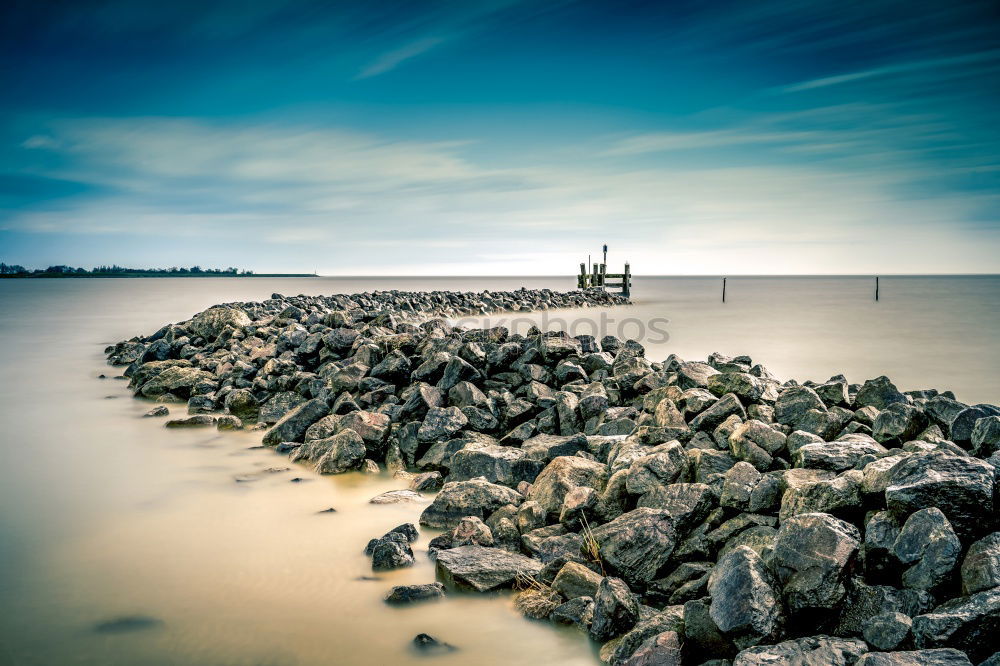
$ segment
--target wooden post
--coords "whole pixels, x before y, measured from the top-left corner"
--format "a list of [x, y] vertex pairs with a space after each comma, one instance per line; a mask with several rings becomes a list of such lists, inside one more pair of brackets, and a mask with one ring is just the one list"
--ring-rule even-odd
[[875, 287], [875, 300], [878, 301], [879, 299], [879, 278], [880, 277], [876, 276]]
[[578, 288], [582, 290], [586, 287], [585, 283], [586, 269], [585, 264], [581, 262], [580, 267], [580, 273], [578, 277]]
[[722, 302], [725, 303], [726, 298], [726, 294], [727, 278], [724, 277], [723, 280], [722, 298]]
[[622, 280], [622, 293], [626, 298], [630, 297], [630, 286], [631, 288], [630, 279], [631, 281], [630, 267], [629, 263], [625, 263], [624, 272]]
[[600, 286], [599, 279], [599, 265], [595, 262], [592, 267], [591, 286], [596, 288]]
[[600, 284], [602, 288], [606, 288], [606, 263], [600, 263]]

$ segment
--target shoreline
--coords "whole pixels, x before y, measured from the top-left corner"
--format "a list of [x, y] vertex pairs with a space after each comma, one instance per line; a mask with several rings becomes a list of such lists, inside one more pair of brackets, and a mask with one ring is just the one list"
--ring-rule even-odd
[[[553, 334], [512, 335], [505, 329], [463, 330], [436, 319], [408, 325], [405, 318], [530, 311], [510, 308], [605, 306], [611, 294], [522, 290], [517, 292], [378, 292], [348, 296], [284, 298], [213, 307], [190, 320], [108, 348], [111, 361], [125, 366], [136, 394], [163, 401], [185, 400], [192, 415], [177, 425], [265, 430], [264, 442], [325, 474], [384, 467], [416, 492], [440, 490], [419, 523], [448, 532], [431, 543], [440, 578], [451, 585], [482, 591], [518, 585], [517, 607], [527, 615], [579, 626], [603, 647], [605, 660], [618, 664], [642, 655], [676, 655], [675, 664], [714, 658], [787, 658], [817, 650], [855, 654], [959, 647], [978, 661], [987, 658], [981, 639], [1000, 613], [1000, 579], [972, 553], [988, 552], [1000, 445], [1000, 408], [964, 405], [937, 390], [901, 392], [884, 376], [855, 386], [836, 376], [824, 384], [780, 382], [749, 358], [712, 355], [707, 362], [650, 361], [634, 341]], [[369, 544], [376, 569], [412, 565], [411, 530], [403, 526]], [[911, 556], [908, 543], [943, 544], [940, 549]], [[881, 612], [858, 618], [844, 609], [874, 606]], [[957, 610], [932, 611], [948, 599], [959, 599]], [[938, 628], [957, 621], [963, 630], [943, 635]]]

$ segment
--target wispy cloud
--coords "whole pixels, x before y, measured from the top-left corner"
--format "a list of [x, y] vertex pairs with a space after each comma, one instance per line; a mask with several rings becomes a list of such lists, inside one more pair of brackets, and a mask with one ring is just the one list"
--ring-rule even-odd
[[445, 42], [445, 38], [435, 37], [429, 37], [413, 42], [402, 47], [383, 54], [361, 70], [355, 78], [359, 80], [381, 75], [394, 69], [404, 62], [427, 52]]
[[832, 76], [813, 79], [777, 88], [779, 92], [794, 93], [839, 85], [868, 79], [921, 71], [1000, 61], [1000, 48], [981, 52], [949, 57], [919, 60], [888, 65]]

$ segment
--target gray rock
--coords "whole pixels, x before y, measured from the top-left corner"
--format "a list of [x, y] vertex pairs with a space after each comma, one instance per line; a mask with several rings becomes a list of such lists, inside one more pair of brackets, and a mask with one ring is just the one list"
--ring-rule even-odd
[[850, 434], [830, 443], [809, 444], [799, 447], [792, 457], [793, 466], [817, 469], [822, 469], [839, 472], [855, 468], [866, 456], [874, 456], [878, 457], [886, 455], [889, 451], [866, 435]]
[[512, 486], [522, 479], [515, 471], [516, 464], [524, 457], [524, 452], [517, 448], [493, 445], [476, 448], [466, 448], [456, 451], [452, 456], [450, 466], [449, 481], [460, 481], [483, 477], [492, 483]]
[[1000, 450], [1000, 416], [993, 415], [981, 418], [976, 421], [971, 434], [971, 441], [972, 451], [975, 455], [985, 458], [990, 456], [995, 452]]
[[880, 614], [873, 617], [865, 627], [863, 633], [865, 639], [874, 649], [882, 651], [892, 651], [909, 644], [912, 621], [910, 617], [898, 612]]
[[558, 624], [574, 625], [588, 632], [592, 622], [594, 602], [592, 597], [576, 597], [562, 604], [554, 609], [550, 614], [549, 619]]
[[415, 562], [413, 553], [410, 547], [406, 542], [393, 539], [384, 538], [379, 540], [371, 549], [372, 563], [373, 570], [387, 570], [412, 566]]
[[725, 473], [720, 500], [720, 506], [736, 509], [745, 509], [754, 488], [760, 481], [762, 476], [753, 465], [742, 460]]
[[497, 509], [508, 504], [519, 505], [523, 500], [523, 495], [509, 488], [488, 482], [484, 478], [445, 483], [442, 489], [434, 499], [431, 505], [424, 510], [420, 517], [420, 524], [432, 527], [446, 529], [454, 528], [464, 516], [473, 516], [484, 519]]
[[720, 397], [729, 393], [736, 395], [745, 404], [753, 403], [759, 401], [764, 394], [766, 386], [762, 380], [747, 373], [739, 372], [725, 372], [709, 376], [707, 382], [707, 388], [715, 395]]
[[252, 323], [246, 312], [241, 309], [232, 307], [217, 306], [208, 309], [200, 313], [193, 318], [189, 326], [195, 334], [208, 340], [214, 340], [227, 328], [241, 329]]
[[425, 499], [418, 493], [408, 489], [400, 489], [383, 492], [370, 499], [368, 503], [377, 505], [394, 504], [421, 503]]
[[774, 645], [767, 645], [747, 648], [739, 653], [733, 661], [733, 666], [775, 666], [782, 664], [801, 666], [853, 666], [861, 656], [868, 652], [868, 647], [863, 640], [818, 635], [809, 637], [785, 641]]
[[953, 527], [960, 536], [983, 533], [990, 528], [989, 521], [984, 521], [982, 516], [993, 516], [995, 469], [988, 463], [974, 458], [962, 457], [941, 451], [927, 454], [908, 457], [893, 467], [885, 494], [887, 507], [901, 517], [925, 508], [938, 507], [943, 511]]
[[861, 481], [863, 476], [860, 470], [850, 470], [831, 480], [820, 480], [805, 482], [788, 488], [782, 496], [779, 518], [783, 522], [792, 516], [807, 513], [830, 513], [839, 517], [850, 517], [859, 512], [862, 504], [860, 490]]
[[482, 592], [512, 586], [519, 575], [534, 577], [541, 571], [542, 564], [536, 560], [498, 548], [491, 548], [474, 545], [469, 545], [438, 552], [437, 557], [437, 571], [449, 584]]
[[393, 586], [384, 599], [385, 602], [391, 604], [407, 604], [434, 599], [442, 598], [445, 594], [444, 586], [437, 582], [428, 584], [405, 585]]
[[906, 398], [887, 377], [882, 376], [866, 381], [859, 390], [854, 401], [856, 407], [873, 407], [881, 411], [895, 403], [907, 403]]
[[730, 416], [736, 415], [745, 420], [746, 412], [736, 395], [731, 393], [725, 395], [709, 407], [697, 415], [690, 423], [691, 429], [711, 432]]
[[[683, 606], [671, 606], [646, 618], [640, 608], [641, 619], [633, 628], [614, 642], [614, 646], [609, 663], [613, 664], [662, 663], [647, 661], [655, 656], [675, 658], [675, 661], [666, 662], [680, 666], [680, 642], [678, 632], [683, 632]], [[672, 648], [668, 654], [663, 652], [655, 653], [651, 651], [643, 654], [638, 653], [644, 645], [665, 633], [673, 634]]]
[[716, 493], [709, 485], [701, 483], [675, 483], [667, 486], [657, 487], [641, 496], [637, 504], [639, 508], [650, 508], [666, 512], [679, 532], [686, 532], [704, 519], [716, 503]]
[[303, 442], [307, 428], [328, 414], [329, 409], [325, 401], [318, 399], [313, 399], [306, 402], [289, 412], [283, 417], [264, 435], [263, 444], [270, 446], [275, 446], [282, 442]]
[[621, 635], [631, 630], [640, 619], [639, 606], [633, 595], [624, 581], [611, 577], [602, 578], [594, 598], [593, 620], [590, 629], [590, 636], [595, 640], [603, 642]]
[[963, 594], [969, 595], [1000, 586], [1000, 532], [995, 532], [972, 544], [968, 550], [961, 566], [961, 574]]
[[890, 446], [897, 446], [916, 438], [928, 426], [929, 420], [922, 410], [902, 402], [897, 402], [880, 411], [873, 424], [873, 435], [878, 442]]
[[329, 438], [312, 442], [310, 446], [316, 448], [321, 447], [327, 451], [317, 460], [315, 468], [319, 474], [337, 474], [360, 468], [365, 458], [366, 452], [365, 444], [361, 437], [352, 430], [346, 429]]
[[931, 649], [922, 650], [895, 652], [870, 652], [863, 656], [856, 662], [857, 666], [972, 666], [967, 656], [958, 650], [950, 649]]
[[1000, 588], [993, 588], [970, 596], [953, 599], [936, 608], [932, 612], [914, 617], [912, 628], [915, 643], [918, 648], [951, 647], [964, 651], [972, 661], [977, 662], [987, 658], [995, 651], [997, 634], [1000, 630]]
[[910, 617], [926, 612], [933, 606], [933, 597], [924, 591], [897, 588], [885, 585], [869, 585], [859, 578], [853, 578], [847, 586], [848, 591], [833, 627], [833, 634], [849, 636], [861, 636], [873, 618], [881, 614], [898, 612]]
[[938, 509], [933, 507], [915, 512], [906, 521], [893, 545], [892, 552], [901, 564], [910, 566], [902, 573], [902, 581], [905, 587], [923, 590], [932, 591], [948, 580], [957, 565], [962, 545], [944, 514]]
[[682, 658], [681, 642], [677, 631], [664, 631], [646, 639], [626, 661], [622, 662], [626, 666], [679, 666], [683, 663]]
[[632, 462], [626, 480], [626, 488], [630, 494], [640, 495], [659, 487], [671, 484], [677, 479], [686, 468], [688, 461], [686, 453], [680, 443], [675, 440], [655, 447], [650, 455], [639, 457]]
[[782, 391], [775, 403], [775, 419], [779, 423], [797, 427], [797, 423], [803, 419], [809, 410], [827, 411], [823, 402], [813, 389], [805, 386], [792, 386]]
[[600, 574], [596, 573], [582, 564], [571, 561], [562, 566], [552, 583], [552, 588], [560, 593], [567, 599], [572, 599], [578, 597], [594, 597], [603, 578]]
[[608, 476], [607, 467], [603, 464], [575, 456], [559, 456], [547, 465], [533, 482], [527, 498], [538, 503], [550, 516], [557, 517], [561, 511], [566, 495], [571, 489], [580, 486], [590, 487], [599, 491], [604, 489]]
[[737, 547], [720, 559], [709, 578], [708, 588], [711, 598], [710, 615], [716, 626], [738, 647], [744, 649], [764, 642], [773, 641], [781, 635], [784, 622], [784, 613], [782, 601], [775, 589], [775, 582], [761, 558], [748, 546]]
[[452, 437], [468, 424], [468, 420], [459, 407], [430, 407], [417, 433], [418, 440], [426, 442], [440, 441]]
[[824, 513], [808, 513], [794, 516], [783, 522], [775, 538], [771, 562], [779, 582], [790, 613], [819, 609], [836, 609], [847, 593], [844, 584], [860, 546], [860, 533], [854, 526]]
[[676, 545], [677, 536], [673, 521], [667, 512], [648, 508], [640, 508], [624, 514], [607, 523], [592, 530], [593, 537], [599, 546], [601, 558], [604, 564], [632, 585], [646, 585], [655, 578], [657, 573], [668, 561]]

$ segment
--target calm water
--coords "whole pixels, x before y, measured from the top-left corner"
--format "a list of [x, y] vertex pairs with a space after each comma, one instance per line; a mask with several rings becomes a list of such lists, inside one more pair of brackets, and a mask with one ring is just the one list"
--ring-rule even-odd
[[[395, 583], [431, 582], [433, 571], [423, 550], [432, 533], [424, 533], [417, 545], [418, 567], [381, 575], [378, 581], [357, 580], [371, 571], [361, 551], [367, 540], [404, 521], [416, 521], [422, 506], [369, 506], [368, 498], [403, 484], [386, 477], [317, 477], [304, 468], [265, 474], [286, 459], [254, 448], [260, 435], [166, 431], [161, 422], [140, 417], [149, 406], [128, 396], [124, 382], [96, 377], [114, 373], [103, 363], [105, 344], [138, 334], [186, 317], [216, 302], [267, 298], [274, 290], [285, 294], [353, 292], [369, 289], [573, 288], [572, 278], [0, 280], [0, 664], [387, 664], [428, 663], [407, 648], [412, 635], [427, 631], [462, 648], [441, 664], [591, 664], [596, 662], [591, 645], [571, 631], [521, 619], [509, 606], [509, 598], [457, 595], [439, 603], [401, 609], [385, 608], [382, 594]], [[964, 401], [1000, 402], [1000, 278], [883, 278], [881, 302], [872, 302], [872, 281], [858, 278], [755, 278], [729, 279], [727, 303], [721, 304], [719, 279], [636, 278], [633, 306], [605, 313], [604, 333], [631, 317], [646, 326], [648, 356], [661, 361], [670, 352], [696, 360], [713, 351], [751, 355], [781, 377], [818, 379], [843, 371], [852, 382], [887, 373], [903, 388], [951, 388]], [[602, 324], [600, 312], [535, 313], [517, 325], [575, 326], [583, 334]], [[136, 631], [95, 632], [96, 624], [135, 614], [160, 620]], [[639, 322], [626, 322], [626, 335], [639, 335]]]

